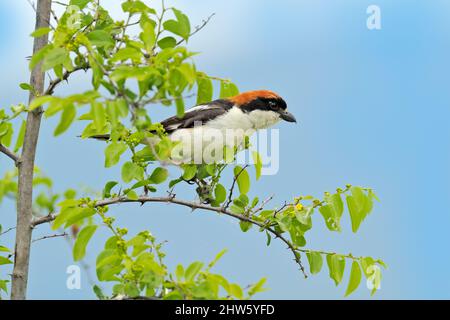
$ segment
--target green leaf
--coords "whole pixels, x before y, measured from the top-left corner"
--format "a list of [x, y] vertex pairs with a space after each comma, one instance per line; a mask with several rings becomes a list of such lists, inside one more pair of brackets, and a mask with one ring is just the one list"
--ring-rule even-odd
[[130, 182], [134, 179], [138, 180], [143, 178], [144, 171], [143, 168], [132, 162], [126, 162], [122, 167], [122, 179], [125, 183], [129, 183]]
[[[10, 252], [10, 249], [4, 246], [0, 245], [0, 252]], [[1, 229], [0, 232], [1, 234]]]
[[221, 81], [220, 94], [220, 98], [222, 99], [231, 97], [239, 94], [239, 90], [236, 85], [228, 81]]
[[369, 267], [375, 264], [375, 262], [373, 258], [369, 257], [365, 257], [360, 259], [361, 267], [366, 277], [368, 277], [370, 276], [370, 272], [368, 271]]
[[103, 192], [103, 196], [104, 198], [108, 198], [111, 197], [111, 192], [112, 188], [116, 186], [119, 183], [116, 181], [110, 181], [108, 182], [107, 182], [104, 188]]
[[32, 37], [33, 37], [37, 38], [47, 34], [51, 31], [51, 28], [47, 27], [45, 27], [37, 29], [29, 35]]
[[349, 195], [346, 198], [348, 208], [351, 219], [352, 229], [353, 232], [357, 232], [362, 221], [362, 214], [358, 206], [354, 197]]
[[222, 258], [225, 253], [227, 253], [227, 249], [224, 249], [218, 253], [213, 260], [209, 263], [208, 268], [209, 269], [216, 265], [217, 262]]
[[28, 91], [32, 91], [33, 89], [33, 87], [28, 83], [22, 83], [19, 85], [21, 89]]
[[325, 221], [327, 228], [332, 231], [340, 231], [340, 228], [339, 221], [336, 220], [335, 213], [333, 208], [331, 205], [327, 204], [328, 205], [323, 205], [319, 207], [319, 211], [323, 217]]
[[177, 116], [180, 118], [182, 118], [184, 114], [185, 110], [185, 108], [184, 99], [180, 96], [181, 97], [176, 97], [175, 101]]
[[[62, 226], [65, 223], [69, 217], [77, 212], [81, 211], [82, 208], [78, 207], [63, 207], [59, 213], [56, 217], [56, 218], [53, 222], [52, 226], [52, 230], [55, 230]], [[62, 203], [58, 204], [61, 205], [61, 204]]]
[[190, 34], [191, 27], [190, 26], [189, 18], [179, 10], [173, 8], [173, 11], [176, 17], [179, 24], [179, 28], [180, 28], [182, 34], [180, 34], [183, 38], [187, 40]]
[[37, 52], [33, 54], [33, 55], [30, 61], [29, 67], [30, 71], [34, 69], [38, 63], [39, 63], [42, 61], [49, 51], [53, 49], [53, 44], [48, 44]]
[[338, 193], [331, 195], [328, 199], [328, 201], [333, 208], [334, 210], [334, 216], [338, 222], [342, 216], [344, 209], [344, 207], [342, 199], [340, 194]]
[[193, 262], [193, 263], [189, 265], [185, 272], [185, 278], [187, 282], [194, 280], [195, 277], [199, 272], [203, 266], [203, 263], [201, 262]]
[[12, 264], [13, 262], [10, 260], [2, 256], [0, 256], [0, 265]]
[[306, 253], [308, 261], [310, 266], [310, 270], [311, 274], [316, 274], [320, 272], [322, 268], [323, 262], [322, 255], [318, 252], [311, 251]]
[[183, 168], [184, 170], [183, 175], [183, 179], [188, 181], [194, 178], [197, 172], [197, 167], [195, 164], [191, 164], [189, 165], [184, 165]]
[[266, 289], [263, 288], [264, 285], [267, 280], [266, 278], [262, 278], [255, 284], [250, 287], [248, 291], [249, 296], [251, 296], [255, 295], [255, 294], [260, 292], [264, 292]]
[[122, 9], [124, 12], [128, 12], [133, 14], [136, 13], [150, 13], [154, 14], [155, 10], [147, 6], [146, 4], [139, 0], [129, 0], [122, 3]]
[[87, 35], [88, 38], [92, 44], [93, 45], [99, 47], [109, 47], [114, 45], [114, 41], [112, 38], [111, 34], [107, 32], [104, 30], [94, 30]]
[[171, 37], [166, 37], [158, 41], [158, 46], [162, 49], [171, 48], [175, 47], [177, 42], [175, 38]]
[[159, 184], [163, 182], [167, 179], [168, 175], [168, 173], [167, 169], [159, 167], [157, 167], [152, 173], [150, 177], [150, 180], [155, 184]]
[[42, 67], [43, 71], [46, 71], [64, 63], [66, 59], [70, 58], [68, 52], [65, 48], [57, 47], [50, 50], [45, 55], [43, 59]]
[[99, 300], [104, 300], [108, 298], [103, 294], [102, 290], [99, 286], [95, 285], [93, 286], [93, 290], [95, 294]]
[[139, 198], [138, 194], [133, 190], [129, 190], [126, 194], [128, 199], [133, 200], [138, 200]]
[[[123, 265], [121, 265], [122, 259], [119, 254], [115, 249], [106, 249], [100, 253], [97, 257], [96, 262], [96, 270], [97, 276], [100, 281], [110, 281], [117, 279], [113, 276], [119, 273], [123, 269]], [[117, 243], [117, 238], [112, 236], [109, 240], [115, 244]]]
[[241, 287], [239, 285], [235, 284], [230, 284], [229, 288], [229, 292], [230, 294], [238, 299], [243, 299], [243, 291]]
[[105, 166], [106, 168], [111, 167], [119, 162], [120, 158], [120, 157], [127, 149], [127, 145], [121, 142], [113, 142], [109, 144], [105, 150]]
[[82, 229], [78, 235], [75, 241], [73, 249], [73, 257], [75, 261], [77, 261], [81, 260], [85, 256], [86, 248], [87, 245], [89, 241], [95, 232], [97, 228], [97, 226], [91, 225], [92, 226], [87, 226]]
[[251, 223], [247, 221], [240, 221], [239, 223], [241, 231], [243, 232], [247, 232], [252, 226], [252, 223]]
[[19, 132], [14, 149], [15, 154], [22, 146], [24, 141], [24, 140], [26, 125], [26, 121], [24, 120], [23, 119]]
[[215, 188], [214, 192], [215, 196], [215, 200], [219, 203], [223, 203], [226, 199], [226, 197], [227, 193], [225, 188], [222, 184], [218, 183]]
[[75, 210], [68, 216], [64, 226], [64, 228], [66, 228], [86, 218], [88, 218], [92, 216], [96, 213], [95, 209], [87, 207], [83, 208], [76, 208], [81, 210]]
[[33, 100], [30, 104], [28, 110], [31, 111], [55, 99], [53, 96], [45, 95], [44, 96], [40, 96], [33, 99]]
[[240, 166], [236, 166], [234, 169], [234, 176], [238, 185], [241, 194], [247, 194], [250, 188], [250, 178], [248, 172]]
[[114, 126], [118, 124], [119, 115], [120, 111], [119, 110], [117, 101], [107, 101], [106, 106], [106, 110], [109, 122]]
[[352, 223], [352, 231], [355, 232], [359, 229], [361, 222], [365, 219], [372, 209], [373, 205], [373, 193], [369, 193], [369, 195], [366, 195], [362, 188], [358, 187], [352, 187], [351, 189], [352, 195], [348, 195], [346, 199], [348, 208], [350, 215]]
[[106, 123], [106, 113], [104, 108], [102, 104], [98, 102], [93, 102], [91, 106], [91, 111], [96, 129], [100, 131], [101, 130], [105, 127]]
[[61, 114], [60, 122], [59, 123], [54, 132], [54, 136], [57, 136], [61, 134], [67, 130], [70, 126], [74, 120], [76, 116], [76, 110], [75, 106], [72, 104], [67, 106], [66, 106]]
[[199, 105], [212, 101], [213, 97], [213, 85], [211, 79], [210, 79], [203, 73], [198, 73], [197, 76], [197, 84], [198, 88], [197, 95], [197, 100], [196, 104]]
[[234, 204], [230, 206], [230, 211], [237, 214], [243, 214], [245, 212], [245, 208], [243, 208], [235, 204]]
[[144, 80], [148, 77], [145, 71], [145, 69], [139, 67], [125, 66], [118, 66], [110, 75], [111, 80], [118, 82], [119, 81], [130, 78], [135, 78], [139, 80]]
[[5, 122], [1, 123], [0, 121], [0, 141], [4, 146], [9, 147], [10, 143], [11, 143], [13, 132], [13, 127], [11, 123]]
[[177, 20], [168, 20], [163, 23], [164, 29], [175, 34], [180, 36], [184, 39], [186, 40], [189, 38], [190, 32], [190, 23], [188, 17], [180, 11], [174, 8], [172, 9], [175, 15]]
[[256, 180], [260, 180], [259, 179], [261, 175], [262, 167], [262, 162], [260, 154], [256, 151], [253, 151], [252, 154], [253, 159], [255, 163], [256, 176]]
[[353, 261], [351, 271], [349, 283], [346, 291], [345, 296], [349, 295], [357, 289], [360, 283], [362, 275], [360, 267], [357, 261]]
[[334, 280], [336, 286], [341, 282], [343, 277], [345, 266], [345, 258], [340, 255], [336, 254], [328, 254], [326, 260], [327, 258], [327, 262], [329, 270], [329, 274], [330, 278]]
[[85, 6], [93, 0], [70, 0], [70, 3], [68, 4], [73, 5], [79, 7], [80, 10], [84, 9], [84, 7], [87, 7]]
[[8, 293], [7, 282], [8, 284], [9, 280], [0, 280], [0, 291], [2, 291], [2, 290], [6, 293]]
[[140, 34], [140, 38], [144, 44], [145, 46], [145, 50], [149, 53], [151, 53], [156, 42], [156, 34], [155, 29], [156, 23], [148, 18], [146, 15], [141, 15], [140, 25], [142, 30]]
[[138, 61], [142, 58], [142, 54], [138, 49], [130, 47], [126, 47], [117, 51], [110, 60], [111, 62], [124, 61], [130, 59], [134, 61]]
[[131, 297], [136, 297], [140, 295], [140, 292], [138, 288], [135, 283], [130, 282], [126, 282], [124, 288], [124, 292], [126, 296]]

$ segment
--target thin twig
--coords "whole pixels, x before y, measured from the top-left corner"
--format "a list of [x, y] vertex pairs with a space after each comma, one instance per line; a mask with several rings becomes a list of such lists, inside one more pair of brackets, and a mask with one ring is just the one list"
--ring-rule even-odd
[[32, 243], [43, 240], [52, 238], [63, 237], [67, 236], [67, 233], [65, 232], [61, 234], [55, 234], [41, 237], [33, 240]]
[[31, 0], [27, 0], [27, 1], [34, 11], [36, 14], [36, 9], [35, 5]]
[[17, 166], [20, 160], [19, 156], [17, 155], [6, 147], [4, 145], [0, 144], [0, 152], [3, 153], [8, 157], [13, 160], [16, 166]]
[[229, 194], [228, 199], [224, 206], [222, 207], [225, 211], [228, 208], [232, 201], [232, 197], [236, 182], [240, 175], [248, 166], [249, 165], [245, 165], [234, 177], [231, 187], [229, 191]]
[[11, 231], [16, 229], [16, 227], [11, 227], [9, 228], [1, 233], [0, 232], [0, 236], [4, 235]]
[[164, 16], [167, 10], [165, 6], [164, 0], [161, 0], [161, 14], [162, 15], [158, 16], [158, 23], [157, 21], [158, 26], [155, 38], [155, 42], [151, 50], [151, 51], [154, 55], [159, 38], [161, 35], [163, 31], [162, 27]]
[[277, 214], [285, 209], [289, 204], [285, 201], [283, 205], [278, 209], [274, 211], [273, 215], [275, 218]]
[[67, 8], [68, 4], [57, 1], [52, 1], [52, 3], [57, 4], [62, 6], [66, 6]]
[[[207, 19], [203, 20], [201, 25], [195, 27], [195, 30], [191, 33], [189, 34], [189, 38], [196, 34], [197, 33], [201, 30], [209, 23], [213, 16], [215, 16], [215, 13], [212, 13]], [[182, 39], [178, 41], [176, 45], [179, 45], [185, 41], [186, 41], [186, 39]]]
[[[27, 0], [27, 1], [32, 8], [35, 13], [37, 13], [37, 9], [35, 3], [30, 0]], [[52, 24], [51, 25], [50, 19], [45, 19], [51, 29], [55, 30], [55, 29]], [[51, 8], [50, 11], [52, 12]]]
[[273, 199], [274, 195], [273, 193], [271, 196], [270, 196], [261, 203], [261, 204], [257, 209], [253, 210], [253, 214], [254, 214], [264, 209], [264, 208], [267, 204], [269, 202]]

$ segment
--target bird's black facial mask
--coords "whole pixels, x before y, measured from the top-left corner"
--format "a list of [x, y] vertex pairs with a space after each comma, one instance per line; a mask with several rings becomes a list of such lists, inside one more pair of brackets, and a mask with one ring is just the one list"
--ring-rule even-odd
[[259, 98], [253, 100], [240, 108], [245, 112], [250, 112], [255, 110], [272, 111], [279, 114], [280, 118], [281, 119], [288, 122], [292, 122], [296, 123], [296, 119], [294, 115], [287, 111], [287, 105], [285, 101], [281, 98]]
[[268, 109], [275, 112], [279, 114], [281, 119], [288, 122], [292, 122], [296, 123], [296, 119], [294, 115], [287, 111], [287, 105], [285, 101], [283, 99], [279, 98], [280, 99], [268, 99], [267, 103], [269, 107]]

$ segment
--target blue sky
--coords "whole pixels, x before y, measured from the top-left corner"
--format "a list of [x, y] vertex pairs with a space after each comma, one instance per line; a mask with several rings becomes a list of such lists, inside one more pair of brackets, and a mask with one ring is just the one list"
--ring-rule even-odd
[[[352, 233], [347, 219], [341, 234], [327, 232], [319, 214], [315, 217], [313, 230], [308, 235], [308, 248], [358, 254], [383, 258], [390, 268], [383, 273], [382, 288], [373, 299], [450, 299], [450, 281], [447, 275], [450, 256], [447, 246], [450, 240], [450, 211], [447, 207], [450, 189], [450, 145], [448, 121], [450, 114], [448, 82], [450, 39], [449, 1], [381, 1], [349, 0], [343, 1], [305, 0], [187, 1], [172, 1], [190, 16], [194, 25], [215, 11], [216, 15], [206, 28], [191, 40], [191, 48], [202, 53], [196, 59], [197, 67], [212, 75], [232, 78], [242, 91], [263, 88], [275, 90], [282, 95], [299, 121], [298, 125], [280, 124], [280, 170], [277, 175], [263, 177], [253, 188], [252, 195], [267, 196], [275, 192], [274, 206], [299, 194], [321, 194], [348, 183], [373, 187], [381, 199], [356, 235]], [[138, 207], [121, 205], [113, 209], [119, 224], [135, 232], [147, 228], [161, 240], [167, 240], [168, 265], [211, 259], [223, 248], [229, 249], [216, 270], [243, 285], [267, 276], [270, 290], [257, 297], [283, 299], [342, 298], [346, 285], [336, 288], [325, 272], [305, 280], [298, 271], [287, 250], [277, 243], [266, 249], [264, 235], [257, 232], [241, 233], [235, 221], [203, 212], [191, 213], [185, 209], [164, 205]], [[76, 125], [62, 137], [52, 138], [55, 121], [51, 120], [43, 124], [37, 160], [39, 166], [55, 180], [55, 190], [84, 186], [101, 189], [105, 182], [118, 175], [118, 169], [103, 169], [102, 146], [93, 141], [81, 141], [77, 136], [82, 128]], [[28, 36], [34, 26], [33, 13], [25, 0], [12, 1], [0, 0], [0, 71], [0, 102], [2, 107], [27, 100], [18, 83], [29, 81], [25, 57], [31, 54], [31, 40]], [[62, 238], [36, 242], [32, 251], [29, 298], [76, 299], [93, 296], [84, 276], [81, 290], [66, 290], [66, 267], [72, 263], [69, 248]], [[373, 3], [381, 7], [382, 30], [371, 31], [366, 28], [366, 8]], [[1, 222], [5, 227], [15, 225], [14, 204], [4, 203], [0, 208]], [[72, 79], [72, 89], [59, 89], [58, 94], [83, 91], [85, 77]], [[93, 262], [102, 242], [101, 235], [90, 246], [87, 260]], [[362, 285], [352, 298], [369, 298], [369, 292]], [[48, 226], [40, 226], [33, 237], [50, 233]], [[0, 174], [11, 164], [0, 156]], [[154, 113], [162, 118], [174, 111], [168, 109]], [[179, 196], [192, 197], [191, 193], [181, 190]]]

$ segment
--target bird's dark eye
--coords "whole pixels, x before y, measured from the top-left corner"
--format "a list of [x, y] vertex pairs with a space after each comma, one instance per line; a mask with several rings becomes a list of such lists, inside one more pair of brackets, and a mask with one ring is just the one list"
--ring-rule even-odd
[[269, 101], [269, 107], [272, 109], [276, 109], [278, 108], [278, 104], [274, 101]]

